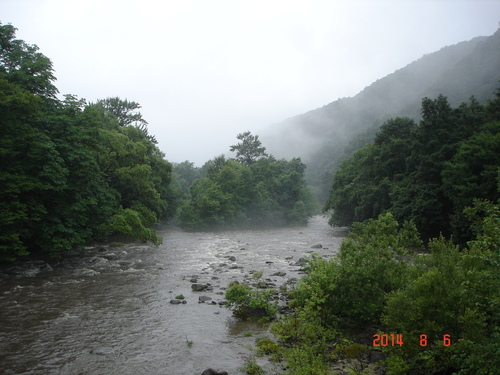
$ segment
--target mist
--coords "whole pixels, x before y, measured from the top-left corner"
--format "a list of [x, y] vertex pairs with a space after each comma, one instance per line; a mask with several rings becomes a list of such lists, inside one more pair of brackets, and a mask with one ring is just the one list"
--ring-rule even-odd
[[200, 166], [208, 160], [227, 151], [238, 133], [249, 130], [256, 134], [264, 133], [276, 123], [346, 97], [353, 97], [374, 82], [428, 53], [480, 35], [491, 35], [497, 27], [500, 4], [496, 1], [301, 1], [183, 1], [127, 0], [123, 1], [3, 0], [1, 23], [11, 23], [18, 28], [18, 38], [39, 46], [41, 52], [53, 61], [57, 83], [61, 95], [70, 93], [91, 101], [115, 96], [141, 103], [143, 116], [149, 123], [149, 132], [155, 135], [168, 160], [174, 162], [189, 160]]

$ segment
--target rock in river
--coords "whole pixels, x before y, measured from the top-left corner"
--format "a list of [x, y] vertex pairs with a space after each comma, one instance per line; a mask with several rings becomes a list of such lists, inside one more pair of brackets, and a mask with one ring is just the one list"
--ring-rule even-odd
[[276, 272], [270, 275], [273, 276], [278, 276], [282, 277], [286, 276], [286, 272], [285, 272], [280, 271]]
[[225, 371], [216, 371], [210, 368], [209, 368], [204, 371], [203, 372], [201, 375], [227, 375], [229, 374]]
[[207, 284], [197, 283], [193, 283], [191, 286], [192, 290], [195, 291], [202, 291], [208, 288], [209, 285]]
[[301, 258], [293, 265], [298, 266], [306, 266], [308, 263], [307, 259], [305, 258]]

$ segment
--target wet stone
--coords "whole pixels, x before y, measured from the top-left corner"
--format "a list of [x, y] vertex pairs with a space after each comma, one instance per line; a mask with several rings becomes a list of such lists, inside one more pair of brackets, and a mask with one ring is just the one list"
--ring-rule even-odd
[[286, 272], [279, 271], [274, 273], [270, 276], [278, 276], [282, 277], [286, 276]]
[[202, 291], [207, 289], [209, 285], [205, 284], [197, 283], [193, 283], [191, 286], [192, 290], [195, 291]]
[[298, 266], [304, 266], [308, 264], [306, 263], [308, 263], [306, 258], [300, 258], [298, 261], [293, 264], [293, 265]]
[[204, 371], [203, 372], [201, 375], [227, 375], [229, 374], [225, 371], [217, 371], [210, 368], [209, 368]]

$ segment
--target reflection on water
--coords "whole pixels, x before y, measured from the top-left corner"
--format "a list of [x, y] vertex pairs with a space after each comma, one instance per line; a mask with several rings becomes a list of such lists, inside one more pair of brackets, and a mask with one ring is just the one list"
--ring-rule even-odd
[[[23, 270], [16, 270], [0, 282], [0, 374], [199, 374], [209, 366], [236, 375], [250, 353], [249, 347], [255, 343], [255, 338], [267, 334], [268, 326], [260, 323], [247, 323], [236, 321], [227, 308], [207, 303], [198, 303], [199, 295], [206, 295], [217, 301], [223, 299], [224, 288], [234, 279], [242, 281], [250, 276], [250, 271], [258, 270], [278, 286], [293, 278], [300, 277], [299, 268], [293, 263], [312, 252], [311, 246], [320, 242], [324, 248], [313, 250], [325, 256], [333, 255], [340, 243], [342, 233], [328, 227], [326, 218], [318, 216], [312, 219], [308, 227], [201, 233], [187, 233], [175, 228], [165, 228], [160, 231], [165, 243], [159, 247], [137, 244], [129, 244], [119, 248], [99, 247], [91, 250], [88, 254], [69, 257], [51, 267], [45, 264], [34, 263]], [[195, 275], [200, 283], [209, 283], [214, 287], [212, 291], [192, 292], [190, 279]], [[188, 303], [177, 305], [170, 304], [170, 300], [182, 293]], [[286, 276], [270, 276], [278, 271], [285, 272]]]

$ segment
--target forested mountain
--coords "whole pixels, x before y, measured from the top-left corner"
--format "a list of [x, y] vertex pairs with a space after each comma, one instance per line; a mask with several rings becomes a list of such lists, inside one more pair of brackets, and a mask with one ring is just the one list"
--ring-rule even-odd
[[306, 178], [310, 184], [321, 187], [320, 198], [325, 199], [333, 173], [338, 167], [341, 160], [372, 140], [378, 127], [387, 119], [398, 116], [405, 116], [417, 121], [420, 120], [420, 110], [421, 102], [424, 97], [436, 98], [439, 94], [447, 97], [450, 105], [456, 106], [474, 96], [481, 103], [494, 97], [500, 76], [500, 30], [488, 37], [478, 37], [468, 41], [445, 47], [438, 51], [424, 56], [401, 69], [375, 82], [352, 98], [343, 98], [322, 107], [273, 125], [268, 132], [262, 134], [262, 138], [268, 146], [268, 150], [277, 157], [300, 156], [307, 166]]

